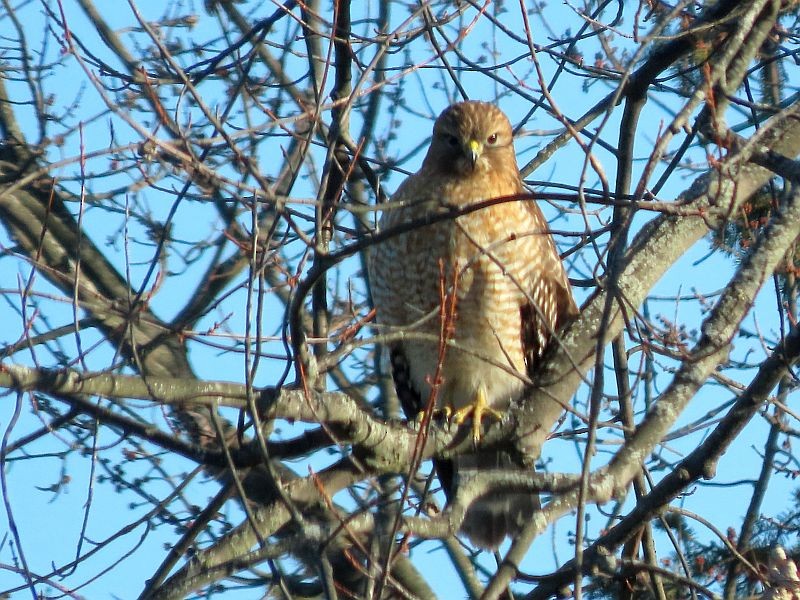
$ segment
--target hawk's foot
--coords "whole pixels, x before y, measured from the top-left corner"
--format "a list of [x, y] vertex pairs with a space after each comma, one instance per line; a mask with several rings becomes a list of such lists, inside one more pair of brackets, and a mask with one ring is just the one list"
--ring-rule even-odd
[[[445, 406], [440, 408], [434, 408], [431, 416], [432, 420], [442, 419], [445, 421], [449, 422], [453, 414], [453, 409], [449, 406]], [[420, 410], [416, 415], [414, 421], [422, 423], [425, 416], [426, 410]]]
[[474, 442], [479, 442], [481, 437], [481, 429], [482, 421], [485, 415], [489, 415], [499, 421], [503, 419], [503, 413], [492, 408], [488, 404], [483, 386], [480, 386], [473, 402], [455, 411], [452, 417], [452, 421], [458, 425], [463, 424], [467, 418], [472, 417], [472, 432]]

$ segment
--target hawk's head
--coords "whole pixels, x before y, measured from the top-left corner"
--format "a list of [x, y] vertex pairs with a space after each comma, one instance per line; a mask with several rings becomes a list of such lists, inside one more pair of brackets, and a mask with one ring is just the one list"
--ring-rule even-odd
[[515, 165], [512, 128], [507, 118], [500, 109], [489, 103], [474, 101], [468, 101], [452, 105], [442, 112], [435, 122], [431, 145], [425, 160], [426, 166], [448, 172], [469, 176], [473, 174], [484, 174], [510, 162]]

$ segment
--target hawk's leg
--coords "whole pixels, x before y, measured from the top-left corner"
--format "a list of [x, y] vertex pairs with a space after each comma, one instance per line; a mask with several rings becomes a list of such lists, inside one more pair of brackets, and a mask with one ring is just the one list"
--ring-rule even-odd
[[490, 407], [486, 399], [486, 393], [482, 384], [478, 389], [473, 403], [467, 405], [455, 411], [452, 418], [453, 422], [459, 425], [463, 424], [470, 415], [472, 416], [472, 427], [473, 439], [476, 443], [480, 441], [481, 433], [481, 426], [484, 415], [489, 415], [499, 421], [504, 417], [502, 413]]

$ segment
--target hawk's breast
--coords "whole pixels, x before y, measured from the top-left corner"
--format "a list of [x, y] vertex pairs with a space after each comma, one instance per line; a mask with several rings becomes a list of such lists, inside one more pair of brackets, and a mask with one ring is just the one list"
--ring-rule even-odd
[[[373, 278], [373, 294], [381, 323], [402, 328], [406, 333], [401, 345], [409, 365], [412, 384], [426, 398], [438, 365], [443, 334], [442, 321], [442, 294], [456, 294], [453, 324], [440, 373], [443, 383], [438, 395], [438, 405], [449, 404], [457, 408], [473, 402], [478, 386], [484, 386], [489, 404], [502, 407], [522, 392], [526, 381], [525, 354], [522, 346], [520, 306], [527, 301], [535, 255], [542, 253], [543, 222], [519, 200], [511, 200], [417, 229], [388, 240], [376, 249], [373, 269], [382, 275]], [[436, 198], [384, 212], [382, 229], [413, 220], [442, 209]], [[447, 183], [445, 197], [461, 199], [461, 205], [498, 195], [473, 185]], [[513, 195], [519, 191], [519, 183], [510, 183], [499, 195]], [[436, 189], [435, 182], [430, 181], [428, 189]]]

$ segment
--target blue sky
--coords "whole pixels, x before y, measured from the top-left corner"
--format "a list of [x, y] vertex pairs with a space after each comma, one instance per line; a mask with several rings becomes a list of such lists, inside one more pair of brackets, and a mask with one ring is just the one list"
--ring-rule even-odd
[[[99, 458], [69, 452], [65, 440], [51, 435], [25, 448], [37, 458], [12, 455], [5, 472], [7, 496], [32, 571], [42, 574], [69, 561], [76, 554], [88, 498], [87, 537], [95, 542], [115, 535], [121, 527], [150, 511], [152, 506], [129, 491], [120, 493], [106, 479], [109, 473], [99, 459], [110, 458], [113, 464], [135, 456], [136, 446], [103, 428], [95, 441]], [[134, 598], [179, 535], [174, 525], [162, 524], [150, 530], [143, 524], [82, 564], [68, 583], [88, 581], [77, 593], [88, 598]], [[406, 60], [430, 60], [426, 68], [406, 73], [399, 57], [390, 76], [404, 72], [388, 89], [403, 85], [407, 107], [398, 113], [399, 123], [388, 123], [391, 106], [387, 99], [376, 131], [396, 133], [387, 151], [394, 158], [406, 156], [429, 136], [431, 117], [457, 97], [427, 45], [419, 44]], [[140, 142], [138, 134], [116, 117], [105, 116], [103, 103], [73, 59], [68, 58], [43, 85], [54, 97], [54, 107], [75, 104], [73, 122], [82, 120], [86, 152]], [[129, 262], [133, 281], [141, 280], [154, 246], [134, 241], [142, 236], [143, 227], [110, 208], [111, 200], [85, 212], [84, 223], [94, 241], [108, 248], [121, 272]], [[719, 253], [700, 262], [710, 249], [705, 239], [694, 247], [652, 291], [654, 296], [709, 295], [725, 286], [736, 265]], [[537, 96], [532, 67], [505, 38], [492, 38], [489, 20], [480, 18], [468, 34], [464, 52], [472, 59], [494, 55], [496, 63], [510, 62], [496, 74]], [[683, 507], [713, 518], [717, 527], [737, 526], [749, 500], [750, 488], [745, 485], [727, 492], [696, 487], [679, 502]], [[755, 419], [719, 466], [716, 483], [757, 477], [766, 429], [763, 419]], [[574, 119], [611, 90], [613, 83], [563, 76], [552, 91], [561, 112]], [[190, 356], [196, 372], [209, 379], [243, 381], [245, 367], [242, 354], [190, 342]], [[158, 497], [166, 496], [196, 466], [187, 460], [165, 455], [161, 474], [146, 460], [125, 461], [126, 477], [149, 477], [148, 491]], [[574, 552], [568, 541], [575, 520], [567, 516], [536, 542], [523, 569], [540, 574], [554, 568], [553, 553], [563, 562]], [[216, 213], [199, 202], [184, 202], [174, 220], [174, 237], [190, 243], [220, 234]], [[151, 301], [156, 312], [167, 319], [185, 302], [184, 292], [201, 278], [205, 263], [185, 264], [176, 258], [172, 265], [186, 269], [182, 276], [166, 280]], [[417, 564], [444, 599], [460, 586], [444, 552], [434, 543], [423, 543], [412, 551]], [[461, 82], [473, 99], [497, 100], [516, 125], [531, 105], [483, 75], [465, 72]], [[223, 334], [240, 335], [245, 331], [244, 292], [240, 290], [228, 298], [198, 326], [198, 331], [223, 323], [211, 340], [233, 346]], [[577, 185], [585, 155], [571, 143], [529, 177], [534, 181]], [[540, 110], [525, 124], [516, 144], [520, 165], [532, 159], [547, 138], [542, 134], [560, 129], [560, 123]], [[636, 170], [640, 170], [656, 136], [668, 121], [670, 108], [649, 102], [637, 137]], [[579, 471], [582, 445], [556, 440], [546, 445], [543, 456], [551, 470]], [[38, 297], [39, 310], [57, 324], [71, 322], [72, 307], [40, 276], [36, 276], [36, 289], [53, 297]], [[650, 312], [697, 329], [700, 303], [651, 300]], [[774, 339], [774, 289], [765, 288], [745, 326]], [[718, 387], [706, 386], [675, 426], [688, 424], [731, 397]], [[30, 272], [23, 263], [7, 255], [0, 256], [0, 289], [24, 287]], [[99, 35], [90, 27], [76, 3], [65, 0], [64, 8], [71, 30], [91, 47], [100, 47]], [[15, 306], [0, 304], [0, 345], [15, 342], [22, 333], [22, 321]], [[794, 486], [788, 478], [775, 477], [762, 510], [773, 515], [782, 510]], [[582, 23], [570, 6], [559, 4], [545, 8], [547, 22], [576, 31]], [[28, 3], [19, 10], [29, 41], [42, 41], [41, 7]], [[201, 507], [217, 492], [217, 485], [200, 474], [187, 487], [186, 498]], [[20, 419], [8, 436], [13, 441], [42, 425], [26, 397], [22, 399]], [[702, 430], [659, 449], [672, 461], [694, 448], [708, 430]], [[155, 218], [163, 218], [170, 207], [168, 196], [146, 188], [136, 200], [148, 204]], [[129, 403], [143, 418], [167, 429], [166, 413], [145, 403]], [[114, 358], [106, 346], [89, 352], [85, 361], [90, 369], [106, 369]], [[106, 15], [114, 28], [123, 32], [133, 22], [129, 8], [121, 4]], [[585, 279], [591, 276], [591, 254], [587, 252], [569, 262], [571, 277]], [[215, 25], [198, 4], [193, 7], [202, 17], [190, 36], [197, 40], [211, 38]], [[79, 153], [78, 135], [70, 133], [63, 148], [52, 148], [49, 160], [75, 157]], [[99, 181], [89, 192], [97, 194], [128, 184], [129, 172]], [[757, 340], [736, 340], [735, 356], [764, 356]], [[692, 179], [675, 176], [658, 196], [671, 201]], [[256, 377], [256, 385], [272, 385], [277, 377], [276, 362], [267, 361]], [[357, 281], [358, 262], [353, 259], [341, 270], [340, 291]], [[544, 44], [552, 41], [542, 19], [532, 15], [534, 41]], [[606, 432], [596, 463], [603, 464], [619, 440]], [[597, 146], [596, 154], [610, 182], [614, 179], [613, 157]], [[601, 136], [615, 145], [620, 110], [613, 113]], [[138, 8], [152, 21], [164, 21], [161, 5], [142, 2]], [[578, 214], [554, 223], [556, 229], [583, 231], [583, 222]], [[594, 536], [608, 524], [598, 512], [591, 509], [587, 535]], [[10, 424], [16, 398], [8, 395], [0, 406], [0, 423]], [[0, 591], [20, 584], [22, 578], [6, 569], [0, 569]], [[623, 22], [615, 42], [622, 48], [631, 48], [631, 24]], [[79, 167], [73, 160], [51, 173], [62, 180], [76, 176]], [[313, 180], [299, 182], [292, 195], [302, 198], [314, 198]], [[20, 108], [21, 123], [32, 140], [37, 137], [37, 124]], [[8, 536], [0, 546], [0, 563], [12, 564], [14, 554]], [[323, 457], [292, 465], [299, 473], [324, 467]], [[253, 3], [240, 6], [256, 20], [272, 12]], [[416, 151], [400, 167], [411, 172], [418, 167], [424, 153]], [[517, 26], [517, 8], [496, 14], [502, 22]], [[58, 43], [50, 31], [47, 52], [49, 61], [59, 56]], [[169, 508], [180, 517], [188, 516], [192, 506], [175, 502]], [[184, 122], [195, 109], [177, 100], [177, 113]], [[395, 173], [382, 182], [389, 191], [395, 190], [403, 175]], [[67, 355], [75, 355], [76, 340], [68, 335], [61, 342]], [[552, 59], [539, 55], [548, 79], [555, 70]], [[107, 155], [87, 164], [89, 170], [107, 168]], [[95, 340], [90, 330], [81, 333], [81, 345], [88, 349]], [[265, 173], [278, 161], [266, 152], [261, 158]], [[234, 523], [243, 517], [231, 502], [225, 509]], [[210, 101], [221, 102], [212, 82], [204, 90]], [[12, 361], [30, 365], [32, 356], [19, 352]], [[671, 376], [662, 372], [655, 386], [663, 390]], [[598, 187], [597, 177], [588, 171], [585, 186]], [[392, 20], [396, 26], [407, 16], [398, 7]], [[0, 231], [0, 249], [8, 249], [12, 242]], [[264, 326], [268, 336], [279, 333], [272, 320]], [[589, 219], [595, 227], [610, 214], [605, 212]], [[298, 428], [283, 424], [283, 435], [289, 437]], [[592, 59], [592, 45], [581, 47], [587, 61]], [[91, 582], [92, 575], [111, 566], [113, 570]], [[706, 160], [701, 148], [691, 155], [699, 162]], [[25, 86], [8, 83], [23, 98]], [[226, 596], [252, 598], [252, 590]], [[41, 354], [42, 364], [53, 364], [54, 357]], [[658, 540], [663, 555], [670, 553], [664, 540]], [[542, 206], [551, 218], [558, 213], [553, 207]], [[264, 348], [281, 351], [277, 340]], [[709, 536], [699, 525], [694, 527], [700, 536]], [[279, 309], [273, 301], [265, 314]], [[587, 290], [575, 289], [580, 301]], [[222, 50], [224, 39], [213, 44]], [[652, 215], [641, 215], [639, 225]], [[472, 12], [464, 22], [471, 26]], [[82, 552], [92, 547], [86, 540]]]

